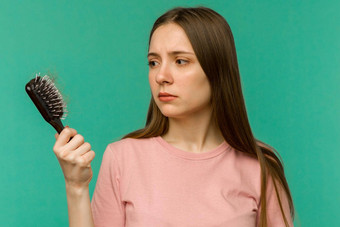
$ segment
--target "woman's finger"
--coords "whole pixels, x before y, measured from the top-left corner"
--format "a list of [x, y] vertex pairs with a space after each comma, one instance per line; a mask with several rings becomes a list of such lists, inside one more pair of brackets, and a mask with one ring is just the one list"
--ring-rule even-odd
[[81, 156], [90, 151], [91, 150], [91, 146], [90, 143], [86, 142], [84, 143], [75, 150], [74, 152], [77, 156]]
[[77, 134], [75, 135], [74, 135], [72, 139], [65, 145], [64, 144], [63, 150], [73, 151], [77, 149], [79, 147], [84, 143], [84, 137], [82, 135], [78, 134]]
[[66, 144], [67, 144], [71, 137], [75, 136], [77, 133], [77, 131], [76, 130], [71, 128], [65, 127], [61, 132], [55, 144], [55, 147], [60, 147], [65, 145]]
[[84, 161], [84, 166], [89, 167], [91, 166], [91, 162], [94, 158], [95, 156], [95, 152], [93, 150], [89, 150], [91, 151], [87, 152], [83, 155], [82, 156], [82, 157]]
[[[83, 161], [81, 156], [87, 152], [91, 150], [91, 146], [88, 142], [84, 142], [86, 143], [83, 143], [78, 147], [76, 149], [72, 149], [72, 147], [70, 150], [64, 147], [63, 150], [66, 151], [63, 155], [64, 155], [65, 159], [66, 159], [72, 163], [74, 164], [79, 163], [81, 166], [83, 163]], [[79, 134], [75, 135], [78, 136]], [[69, 144], [65, 145], [68, 146]], [[76, 138], [75, 138], [73, 139], [78, 139]]]

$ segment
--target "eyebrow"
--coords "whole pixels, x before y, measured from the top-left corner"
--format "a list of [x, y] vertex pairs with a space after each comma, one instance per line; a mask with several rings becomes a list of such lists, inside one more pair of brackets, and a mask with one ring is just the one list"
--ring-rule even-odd
[[[172, 55], [187, 54], [189, 54], [194, 55], [194, 54], [193, 52], [183, 51], [174, 51], [170, 52], [167, 54]], [[161, 56], [157, 53], [153, 52], [149, 52], [147, 56], [148, 57], [153, 56], [158, 57]]]

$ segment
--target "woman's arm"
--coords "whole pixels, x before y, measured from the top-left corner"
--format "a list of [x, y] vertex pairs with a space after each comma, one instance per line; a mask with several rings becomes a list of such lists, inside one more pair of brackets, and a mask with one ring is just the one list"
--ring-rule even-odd
[[92, 169], [90, 164], [95, 156], [95, 152], [91, 150], [91, 145], [84, 141], [84, 137], [77, 133], [77, 131], [66, 126], [60, 134], [55, 133], [56, 141], [53, 150], [58, 160], [64, 174], [67, 198], [69, 222], [69, 227], [94, 227], [94, 223], [92, 215], [89, 192], [89, 184], [92, 178]]
[[66, 186], [67, 202], [68, 206], [69, 226], [72, 227], [94, 227], [94, 225], [91, 208], [90, 202], [89, 189], [88, 187], [84, 188], [77, 188], [67, 185]]
[[115, 144], [109, 144], [106, 148], [103, 156], [101, 165], [97, 179], [96, 186], [92, 197], [91, 206], [93, 219], [96, 226], [105, 226], [124, 227], [126, 219], [125, 212], [125, 203], [122, 199], [121, 189], [122, 189], [121, 185], [122, 175], [121, 169], [119, 166], [119, 162], [116, 156], [114, 151], [117, 151], [115, 147], [117, 143]]
[[[277, 196], [273, 182], [273, 179], [270, 177], [268, 177], [268, 182], [266, 194], [267, 200], [266, 198], [267, 204], [266, 203], [267, 218], [267, 226], [282, 227], [286, 227]], [[275, 181], [279, 193], [280, 199], [284, 213], [285, 216], [287, 220], [288, 224], [289, 227], [294, 227], [293, 220], [290, 214], [290, 211], [288, 199], [286, 194], [279, 182]], [[257, 226], [259, 226], [259, 219], [261, 215], [261, 206], [259, 206], [259, 210], [257, 218]]]

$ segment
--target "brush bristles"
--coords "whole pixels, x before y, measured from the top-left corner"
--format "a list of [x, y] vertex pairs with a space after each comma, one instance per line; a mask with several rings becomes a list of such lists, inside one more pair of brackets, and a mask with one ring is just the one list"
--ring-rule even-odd
[[40, 73], [36, 75], [34, 83], [34, 89], [44, 101], [49, 110], [50, 113], [52, 114], [53, 118], [65, 119], [67, 115], [66, 104], [63, 100], [62, 96], [52, 80], [46, 75], [42, 77], [40, 77]]

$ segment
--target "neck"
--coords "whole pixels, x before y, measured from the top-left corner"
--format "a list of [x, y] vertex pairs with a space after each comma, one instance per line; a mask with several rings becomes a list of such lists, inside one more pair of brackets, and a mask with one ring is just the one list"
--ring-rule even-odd
[[184, 118], [169, 118], [169, 129], [167, 133], [162, 136], [164, 140], [176, 147], [183, 150], [192, 152], [197, 153], [205, 152], [214, 149], [224, 141], [224, 139], [220, 131], [212, 117], [212, 113], [210, 109], [209, 111], [205, 113]]

